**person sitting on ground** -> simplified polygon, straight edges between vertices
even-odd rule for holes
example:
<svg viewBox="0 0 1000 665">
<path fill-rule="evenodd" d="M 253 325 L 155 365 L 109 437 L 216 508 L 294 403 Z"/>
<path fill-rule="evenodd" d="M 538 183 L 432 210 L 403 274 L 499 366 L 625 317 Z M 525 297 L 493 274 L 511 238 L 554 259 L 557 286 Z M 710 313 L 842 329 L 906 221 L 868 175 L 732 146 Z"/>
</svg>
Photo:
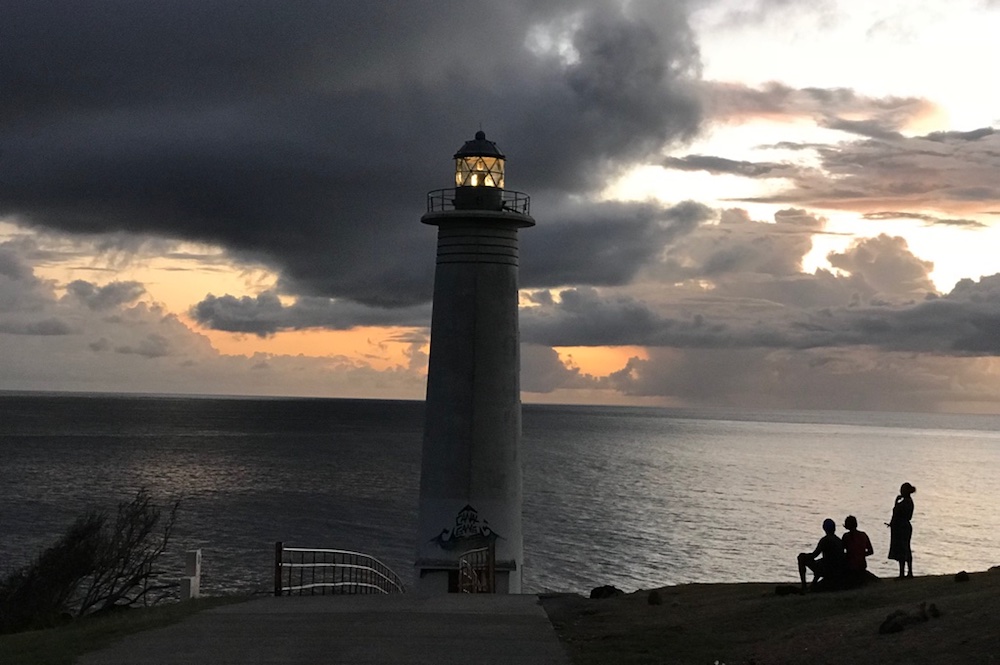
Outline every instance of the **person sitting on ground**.
<svg viewBox="0 0 1000 665">
<path fill-rule="evenodd" d="M 840 587 L 844 570 L 844 545 L 840 538 L 835 535 L 836 525 L 833 519 L 827 518 L 823 523 L 824 536 L 820 539 L 815 550 L 810 553 L 799 553 L 798 558 L 798 566 L 803 593 L 807 588 L 805 572 L 807 568 L 814 573 L 812 588 L 815 591 Z"/>
<path fill-rule="evenodd" d="M 847 530 L 842 539 L 845 552 L 846 578 L 849 585 L 863 585 L 871 577 L 867 571 L 866 557 L 874 553 L 870 539 L 866 533 L 858 530 L 858 522 L 855 516 L 849 514 L 844 521 L 844 526 Z"/>
</svg>

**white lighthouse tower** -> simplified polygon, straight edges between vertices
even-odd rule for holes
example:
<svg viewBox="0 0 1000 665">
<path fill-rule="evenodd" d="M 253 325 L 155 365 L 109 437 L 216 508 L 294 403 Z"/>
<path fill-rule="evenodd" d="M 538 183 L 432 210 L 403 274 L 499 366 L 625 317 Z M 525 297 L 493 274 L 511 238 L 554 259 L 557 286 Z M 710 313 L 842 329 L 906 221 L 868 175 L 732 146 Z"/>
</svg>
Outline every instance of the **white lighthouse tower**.
<svg viewBox="0 0 1000 665">
<path fill-rule="evenodd" d="M 518 314 L 518 229 L 534 225 L 527 194 L 504 190 L 505 157 L 481 130 L 455 154 L 455 187 L 428 193 L 428 209 L 421 222 L 439 227 L 422 459 L 417 554 L 418 590 L 429 592 L 468 590 L 520 593 L 523 562 L 522 527 L 522 462 L 520 454 L 521 421 Z"/>
</svg>

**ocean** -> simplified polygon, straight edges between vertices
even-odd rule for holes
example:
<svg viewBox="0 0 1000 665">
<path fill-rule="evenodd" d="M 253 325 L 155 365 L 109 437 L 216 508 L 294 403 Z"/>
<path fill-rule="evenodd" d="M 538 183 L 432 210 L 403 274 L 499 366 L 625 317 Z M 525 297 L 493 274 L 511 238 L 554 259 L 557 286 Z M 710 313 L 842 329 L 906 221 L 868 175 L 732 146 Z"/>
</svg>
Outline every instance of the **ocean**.
<svg viewBox="0 0 1000 665">
<path fill-rule="evenodd" d="M 901 482 L 915 484 L 914 573 L 933 574 L 981 570 L 1000 563 L 1000 492 L 995 481 L 1000 464 L 1000 417 L 842 412 L 756 412 L 525 404 L 523 411 L 525 591 L 586 591 L 608 583 L 627 591 L 688 582 L 796 582 L 795 555 L 814 548 L 824 519 L 855 515 L 877 550 L 868 567 L 879 576 L 895 576 L 896 563 L 888 560 L 888 519 Z M 274 544 L 356 550 L 374 555 L 412 582 L 423 413 L 423 402 L 319 399 L 269 399 L 0 393 L 0 574 L 27 563 L 87 509 L 111 509 L 145 487 L 162 505 L 179 498 L 181 505 L 175 536 L 161 564 L 182 574 L 184 550 L 199 548 L 203 551 L 202 587 L 205 593 L 269 592 Z"/>
</svg>

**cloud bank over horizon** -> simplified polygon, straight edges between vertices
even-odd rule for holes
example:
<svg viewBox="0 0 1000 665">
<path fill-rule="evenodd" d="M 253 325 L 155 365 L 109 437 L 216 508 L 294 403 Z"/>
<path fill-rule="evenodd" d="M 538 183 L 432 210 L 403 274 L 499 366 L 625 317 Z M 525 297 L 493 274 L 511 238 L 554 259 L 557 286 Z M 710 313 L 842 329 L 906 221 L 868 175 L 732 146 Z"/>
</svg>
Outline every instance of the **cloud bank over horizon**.
<svg viewBox="0 0 1000 665">
<path fill-rule="evenodd" d="M 536 395 L 632 396 L 680 403 L 917 408 L 983 403 L 1000 355 L 1000 273 L 975 275 L 939 292 L 933 280 L 935 261 L 907 241 L 911 226 L 970 235 L 987 231 L 1000 213 L 1000 132 L 993 128 L 931 129 L 942 110 L 925 96 L 848 88 L 708 80 L 697 25 L 711 9 L 718 30 L 770 25 L 792 6 L 777 0 L 739 9 L 729 2 L 512 1 L 503 5 L 416 2 L 401 6 L 296 0 L 281 5 L 251 0 L 235 11 L 224 3 L 168 0 L 75 7 L 14 0 L 1 27 L 0 222 L 11 231 L 0 238 L 0 347 L 6 387 L 155 390 L 157 374 L 175 391 L 223 392 L 235 390 L 421 397 L 434 262 L 434 231 L 418 222 L 425 193 L 450 184 L 451 153 L 481 125 L 509 157 L 509 187 L 529 192 L 539 225 L 521 234 L 523 386 Z M 262 339 L 310 331 L 349 331 L 379 327 L 405 354 L 393 366 L 376 370 L 357 357 L 263 354 L 248 358 L 220 353 L 200 330 Z M 182 310 L 169 311 L 144 280 L 117 278 L 121 265 L 180 252 L 183 242 L 219 248 L 219 255 L 187 258 L 205 271 L 266 269 L 274 280 L 241 293 L 207 283 Z M 646 352 L 599 371 L 573 365 L 566 348 L 643 347 Z M 610 184 L 643 167 L 664 180 L 664 197 L 623 200 Z M 707 199 L 700 190 L 672 189 L 675 175 L 762 187 Z M 714 142 L 711 152 L 693 146 L 739 127 L 763 127 L 752 154 Z M 869 226 L 816 260 L 817 239 L 844 233 L 827 218 L 842 212 Z M 56 266 L 89 267 L 91 276 L 58 282 L 40 276 Z M 840 12 L 833 0 L 810 11 Z M 775 141 L 773 127 L 796 129 Z"/>
</svg>

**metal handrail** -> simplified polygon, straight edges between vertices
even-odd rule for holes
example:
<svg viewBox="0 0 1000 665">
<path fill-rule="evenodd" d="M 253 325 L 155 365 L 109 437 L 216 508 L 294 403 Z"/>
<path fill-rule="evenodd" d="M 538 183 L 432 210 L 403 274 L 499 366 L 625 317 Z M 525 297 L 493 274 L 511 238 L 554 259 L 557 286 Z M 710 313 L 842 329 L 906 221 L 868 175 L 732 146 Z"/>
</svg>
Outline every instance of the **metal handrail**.
<svg viewBox="0 0 1000 665">
<path fill-rule="evenodd" d="M 530 215 L 530 196 L 522 192 L 511 190 L 494 190 L 500 193 L 500 210 L 525 215 Z M 456 196 L 456 187 L 428 191 L 427 200 L 427 212 L 440 212 L 456 210 L 455 202 Z"/>
<path fill-rule="evenodd" d="M 399 576 L 380 560 L 368 554 L 346 550 L 322 548 L 285 547 L 282 542 L 275 542 L 274 580 L 274 596 L 291 595 L 296 592 L 300 595 L 364 593 L 403 593 L 405 588 Z"/>
</svg>

